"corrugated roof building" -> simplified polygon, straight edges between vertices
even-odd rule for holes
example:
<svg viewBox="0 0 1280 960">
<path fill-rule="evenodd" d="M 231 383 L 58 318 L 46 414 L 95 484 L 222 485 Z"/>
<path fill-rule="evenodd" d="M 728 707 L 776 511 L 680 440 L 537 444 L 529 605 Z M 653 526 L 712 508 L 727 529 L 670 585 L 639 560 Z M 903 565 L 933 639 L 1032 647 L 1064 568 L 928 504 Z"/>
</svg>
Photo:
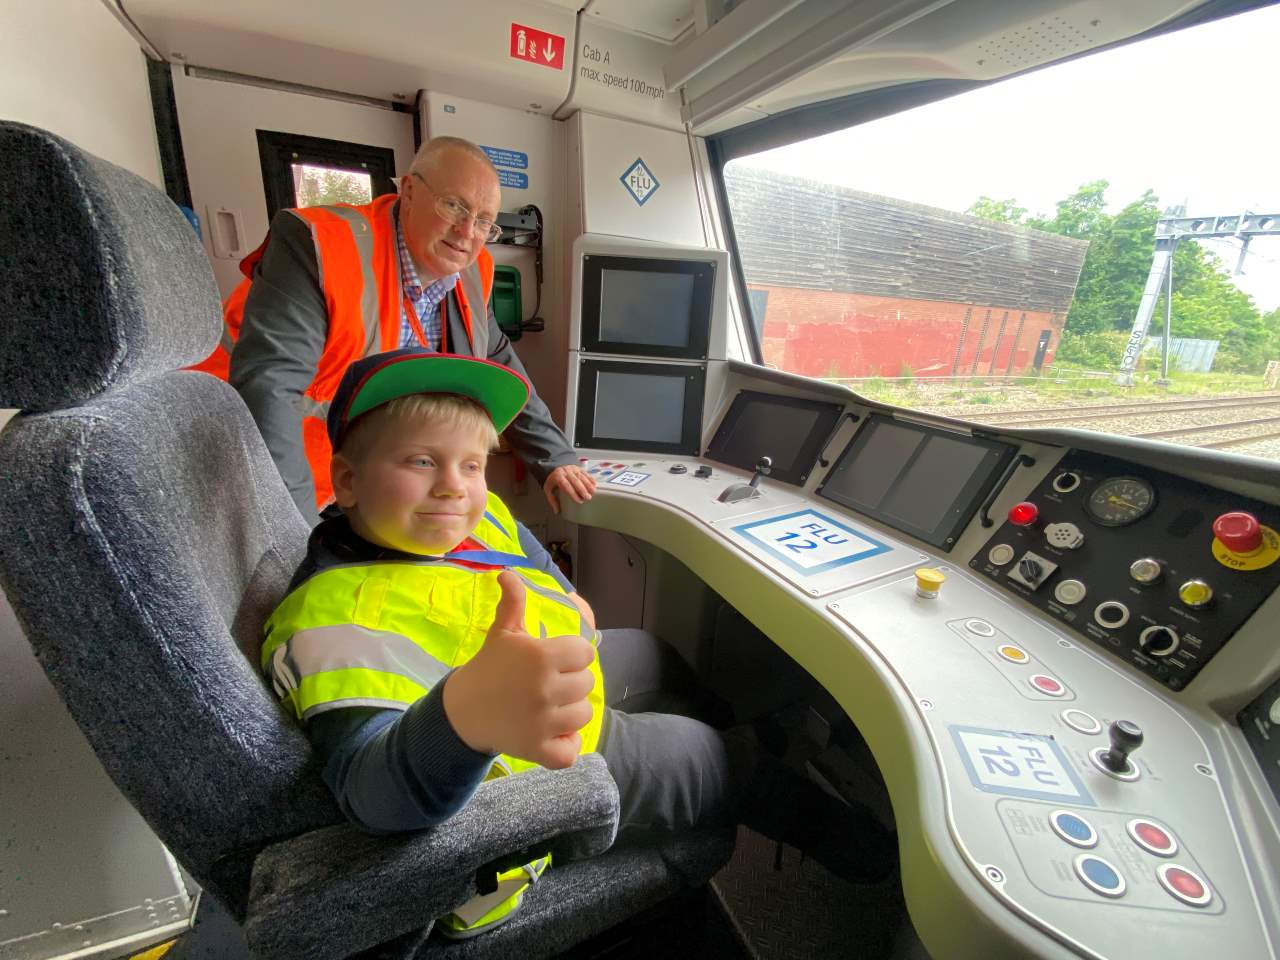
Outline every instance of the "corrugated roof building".
<svg viewBox="0 0 1280 960">
<path fill-rule="evenodd" d="M 790 371 L 818 377 L 1008 375 L 1047 364 L 1056 348 L 1088 246 L 1084 241 L 750 167 L 735 166 L 726 176 L 738 246 L 757 318 L 762 307 L 766 362 Z"/>
</svg>

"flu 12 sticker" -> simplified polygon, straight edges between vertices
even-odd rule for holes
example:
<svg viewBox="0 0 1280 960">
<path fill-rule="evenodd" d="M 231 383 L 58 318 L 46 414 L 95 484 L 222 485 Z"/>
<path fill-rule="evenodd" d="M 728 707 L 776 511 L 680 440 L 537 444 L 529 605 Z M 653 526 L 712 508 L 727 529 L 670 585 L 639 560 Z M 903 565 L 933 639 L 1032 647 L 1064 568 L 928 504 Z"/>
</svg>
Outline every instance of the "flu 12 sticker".
<svg viewBox="0 0 1280 960">
<path fill-rule="evenodd" d="M 740 525 L 732 528 L 738 533 L 781 559 L 794 569 L 814 574 L 889 552 L 889 546 L 832 518 L 813 510 L 803 511 Z"/>
</svg>

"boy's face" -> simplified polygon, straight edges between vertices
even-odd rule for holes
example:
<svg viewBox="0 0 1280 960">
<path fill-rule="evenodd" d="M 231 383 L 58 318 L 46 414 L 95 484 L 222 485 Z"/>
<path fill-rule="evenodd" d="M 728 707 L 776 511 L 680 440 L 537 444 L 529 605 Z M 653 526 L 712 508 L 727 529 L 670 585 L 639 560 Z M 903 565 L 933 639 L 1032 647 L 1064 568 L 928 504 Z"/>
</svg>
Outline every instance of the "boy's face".
<svg viewBox="0 0 1280 960">
<path fill-rule="evenodd" d="M 365 428 L 375 431 L 355 464 L 340 454 L 334 458 L 332 474 L 337 502 L 346 513 L 355 532 L 374 544 L 420 555 L 440 555 L 454 548 L 478 526 L 486 508 L 487 488 L 484 474 L 487 458 L 485 442 L 479 431 L 430 420 L 382 418 Z"/>
</svg>

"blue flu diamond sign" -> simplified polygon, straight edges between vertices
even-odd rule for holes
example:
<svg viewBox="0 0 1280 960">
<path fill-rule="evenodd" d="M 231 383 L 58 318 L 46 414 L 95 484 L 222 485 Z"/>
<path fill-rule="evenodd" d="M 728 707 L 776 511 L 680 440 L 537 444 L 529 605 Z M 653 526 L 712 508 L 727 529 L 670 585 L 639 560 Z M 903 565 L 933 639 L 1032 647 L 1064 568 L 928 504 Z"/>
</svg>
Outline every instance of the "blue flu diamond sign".
<svg viewBox="0 0 1280 960">
<path fill-rule="evenodd" d="M 660 186 L 659 181 L 647 167 L 642 159 L 638 158 L 619 179 L 640 207 L 644 205 Z"/>
</svg>

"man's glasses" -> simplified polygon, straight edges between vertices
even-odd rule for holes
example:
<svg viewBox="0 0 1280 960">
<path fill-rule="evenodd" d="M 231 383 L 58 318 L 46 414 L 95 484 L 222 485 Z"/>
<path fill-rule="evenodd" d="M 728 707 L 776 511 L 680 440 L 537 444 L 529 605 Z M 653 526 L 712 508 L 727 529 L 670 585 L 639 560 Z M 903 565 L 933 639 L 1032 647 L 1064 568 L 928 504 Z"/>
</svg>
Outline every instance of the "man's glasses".
<svg viewBox="0 0 1280 960">
<path fill-rule="evenodd" d="M 475 216 L 464 204 L 453 198 L 438 195 L 418 172 L 414 171 L 413 174 L 432 194 L 435 199 L 435 209 L 443 217 L 455 226 L 464 227 L 471 221 L 471 233 L 475 238 L 482 239 L 489 243 L 496 242 L 502 234 L 502 228 L 491 220 Z"/>
</svg>

